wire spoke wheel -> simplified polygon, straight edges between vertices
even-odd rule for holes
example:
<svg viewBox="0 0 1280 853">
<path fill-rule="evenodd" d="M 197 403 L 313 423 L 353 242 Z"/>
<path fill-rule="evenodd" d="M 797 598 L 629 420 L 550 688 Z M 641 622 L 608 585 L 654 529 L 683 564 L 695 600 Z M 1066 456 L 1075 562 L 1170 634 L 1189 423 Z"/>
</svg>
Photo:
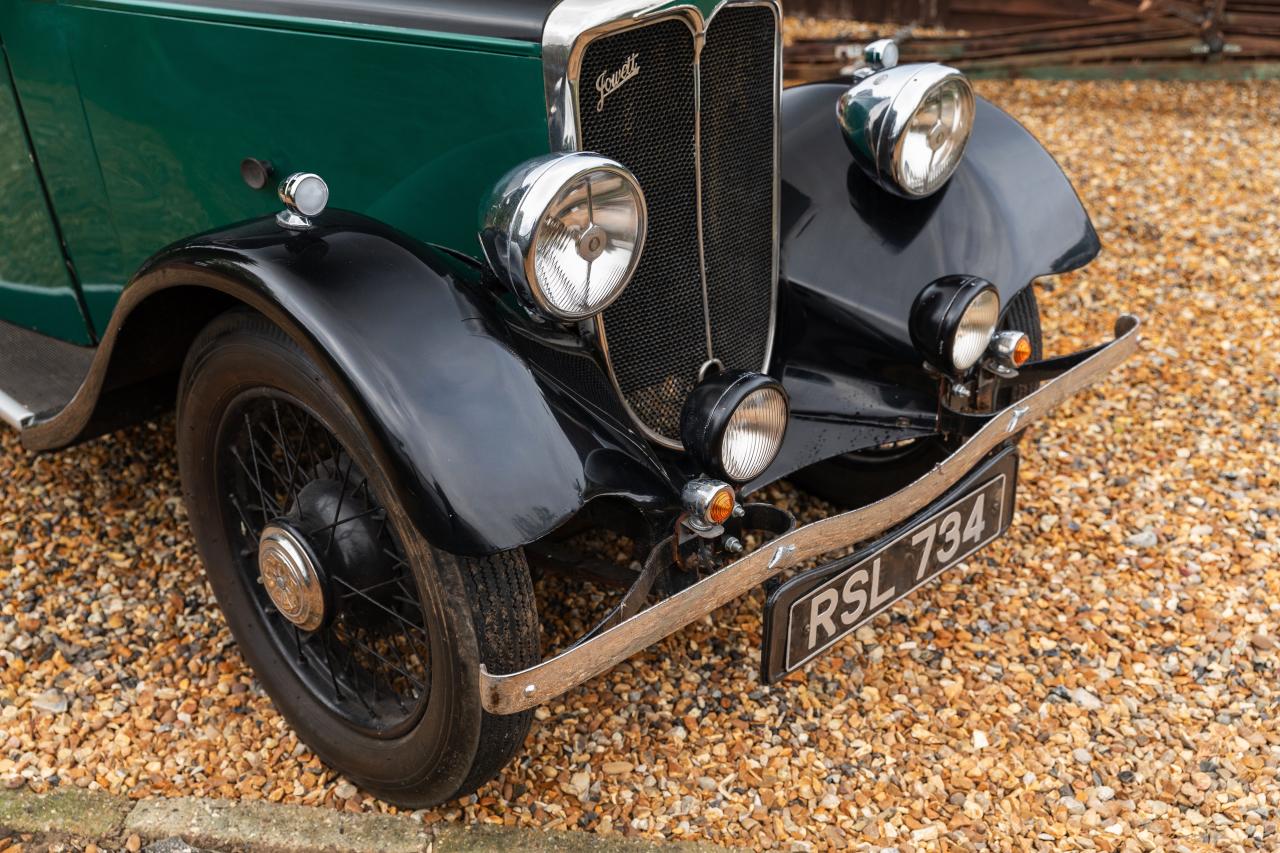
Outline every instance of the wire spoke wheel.
<svg viewBox="0 0 1280 853">
<path fill-rule="evenodd" d="M 297 675 L 323 704 L 350 724 L 378 737 L 394 737 L 411 727 L 422 714 L 430 695 L 431 671 L 430 641 L 422 595 L 402 546 L 365 473 L 321 419 L 300 402 L 275 389 L 257 388 L 238 397 L 227 410 L 218 450 L 219 494 L 226 503 L 227 539 L 272 639 Z"/>
<path fill-rule="evenodd" d="M 423 531 L 423 517 L 404 502 L 414 491 L 402 486 L 415 472 L 386 454 L 339 384 L 284 331 L 250 309 L 231 309 L 211 321 L 194 340 L 184 362 L 178 393 L 177 449 L 189 521 L 210 584 L 241 654 L 292 729 L 324 762 L 370 792 L 398 805 L 421 809 L 475 791 L 519 751 L 533 714 L 498 715 L 484 711 L 479 694 L 479 672 L 516 672 L 540 661 L 537 613 L 527 564 L 520 549 L 466 557 L 435 546 Z"/>
</svg>

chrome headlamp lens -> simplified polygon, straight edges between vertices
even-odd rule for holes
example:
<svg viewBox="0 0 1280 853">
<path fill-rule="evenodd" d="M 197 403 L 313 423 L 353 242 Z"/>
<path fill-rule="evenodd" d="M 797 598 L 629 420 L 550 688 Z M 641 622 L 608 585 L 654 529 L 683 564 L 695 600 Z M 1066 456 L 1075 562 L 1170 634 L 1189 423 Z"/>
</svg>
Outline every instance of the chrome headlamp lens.
<svg viewBox="0 0 1280 853">
<path fill-rule="evenodd" d="M 1000 304 L 997 292 L 993 289 L 984 289 L 965 307 L 950 343 L 951 362 L 957 370 L 966 370 L 976 364 L 988 347 L 999 320 Z"/>
<path fill-rule="evenodd" d="M 850 151 L 863 170 L 884 189 L 909 198 L 927 197 L 942 187 L 960 163 L 973 126 L 977 106 L 969 82 L 959 70 L 938 64 L 914 64 L 890 68 L 868 75 L 843 94 L 837 103 L 837 118 Z"/>
<path fill-rule="evenodd" d="M 585 319 L 598 313 L 618 298 L 633 274 L 643 248 L 646 226 L 646 208 L 643 194 L 634 176 L 622 165 L 595 154 L 580 152 L 530 160 L 503 178 L 491 198 L 481 236 L 482 246 L 496 274 L 512 287 L 530 309 L 549 318 L 568 321 Z"/>
<path fill-rule="evenodd" d="M 911 195 L 923 197 L 932 194 L 946 182 L 959 164 L 971 131 L 975 109 L 975 101 L 968 82 L 963 76 L 952 76 L 944 79 L 929 90 L 912 115 L 898 143 L 894 161 L 896 182 Z"/>
<path fill-rule="evenodd" d="M 729 371 L 712 376 L 699 384 L 686 401 L 682 415 L 681 434 L 683 445 L 705 472 L 735 483 L 745 483 L 761 475 L 773 461 L 782 445 L 789 417 L 789 401 L 781 384 L 768 375 L 739 371 Z"/>
<path fill-rule="evenodd" d="M 941 278 L 929 284 L 917 297 L 910 316 L 910 333 L 913 343 L 926 360 L 940 370 L 954 374 L 964 373 L 974 366 L 987 350 L 999 323 L 1001 308 L 998 291 L 989 281 L 973 276 L 954 275 Z"/>
</svg>

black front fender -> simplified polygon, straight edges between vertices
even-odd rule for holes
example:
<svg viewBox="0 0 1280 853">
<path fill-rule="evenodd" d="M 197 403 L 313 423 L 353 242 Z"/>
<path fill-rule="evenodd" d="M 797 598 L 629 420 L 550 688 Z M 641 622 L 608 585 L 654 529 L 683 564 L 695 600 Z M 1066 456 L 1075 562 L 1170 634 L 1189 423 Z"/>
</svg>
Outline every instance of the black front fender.
<svg viewBox="0 0 1280 853">
<path fill-rule="evenodd" d="M 434 545 L 459 554 L 483 554 L 527 544 L 553 530 L 595 496 L 624 494 L 634 503 L 670 503 L 676 494 L 645 444 L 588 412 L 579 400 L 539 374 L 512 348 L 509 330 L 473 263 L 421 243 L 364 217 L 335 210 L 322 216 L 311 231 L 286 231 L 268 217 L 197 237 L 166 249 L 147 264 L 124 291 L 85 385 L 66 409 L 24 430 L 26 445 L 39 450 L 65 445 L 101 431 L 100 396 L 142 374 L 170 329 L 184 327 L 187 314 L 212 292 L 255 308 L 289 333 L 347 394 L 349 404 L 362 421 L 411 516 Z"/>
<path fill-rule="evenodd" d="M 922 370 L 922 359 L 913 346 L 908 329 L 910 310 L 921 289 L 942 276 L 967 273 L 996 284 L 1004 306 L 1036 277 L 1069 271 L 1087 263 L 1100 251 L 1099 239 L 1071 184 L 1050 154 L 1014 118 L 980 98 L 974 129 L 961 165 L 944 188 L 931 197 L 911 201 L 888 193 L 869 180 L 851 158 L 835 118 L 835 102 L 846 87 L 839 84 L 816 84 L 787 89 L 782 96 L 780 232 L 781 244 L 780 322 L 773 372 L 780 374 L 792 397 L 793 419 L 783 450 L 760 484 L 837 454 L 936 431 L 937 383 Z"/>
</svg>

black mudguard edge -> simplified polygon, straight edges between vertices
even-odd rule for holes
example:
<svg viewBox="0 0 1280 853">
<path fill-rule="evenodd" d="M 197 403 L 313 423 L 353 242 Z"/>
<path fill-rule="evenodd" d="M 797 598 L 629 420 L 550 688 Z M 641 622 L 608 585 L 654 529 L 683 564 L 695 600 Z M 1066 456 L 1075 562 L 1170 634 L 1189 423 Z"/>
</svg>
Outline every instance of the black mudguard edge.
<svg viewBox="0 0 1280 853">
<path fill-rule="evenodd" d="M 170 246 L 147 263 L 124 291 L 81 390 L 63 410 L 29 425 L 21 436 L 28 449 L 47 450 L 82 441 L 117 425 L 102 399 L 142 387 L 149 376 L 150 340 L 168 341 L 155 316 L 120 334 L 139 308 L 181 288 L 180 304 L 193 306 L 214 293 L 257 310 L 284 329 L 348 396 L 348 402 L 371 436 L 407 510 L 433 545 L 460 555 L 483 555 L 528 544 L 552 531 L 597 496 L 624 495 L 634 504 L 669 504 L 679 497 L 644 443 L 594 416 L 571 395 L 539 375 L 511 347 L 507 330 L 473 263 L 425 245 L 368 218 L 331 210 L 309 231 L 286 231 L 269 218 L 242 223 Z M 182 327 L 185 313 L 168 306 L 159 319 Z"/>
</svg>

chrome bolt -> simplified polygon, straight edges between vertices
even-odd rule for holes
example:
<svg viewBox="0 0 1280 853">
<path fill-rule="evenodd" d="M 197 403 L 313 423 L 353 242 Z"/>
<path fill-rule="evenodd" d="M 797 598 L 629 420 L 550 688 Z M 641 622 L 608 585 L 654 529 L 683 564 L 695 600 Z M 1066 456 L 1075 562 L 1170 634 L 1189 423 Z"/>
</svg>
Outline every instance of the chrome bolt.
<svg viewBox="0 0 1280 853">
<path fill-rule="evenodd" d="M 736 504 L 732 512 L 733 517 L 737 518 L 741 518 L 745 516 L 746 512 L 744 507 L 740 504 Z"/>
<path fill-rule="evenodd" d="M 740 540 L 733 536 L 729 536 L 724 539 L 724 548 L 731 553 L 737 554 L 742 552 L 744 547 Z"/>
<path fill-rule="evenodd" d="M 585 260 L 590 262 L 599 258 L 608 247 L 608 234 L 601 226 L 593 223 L 576 237 L 576 246 L 578 254 Z"/>
</svg>

